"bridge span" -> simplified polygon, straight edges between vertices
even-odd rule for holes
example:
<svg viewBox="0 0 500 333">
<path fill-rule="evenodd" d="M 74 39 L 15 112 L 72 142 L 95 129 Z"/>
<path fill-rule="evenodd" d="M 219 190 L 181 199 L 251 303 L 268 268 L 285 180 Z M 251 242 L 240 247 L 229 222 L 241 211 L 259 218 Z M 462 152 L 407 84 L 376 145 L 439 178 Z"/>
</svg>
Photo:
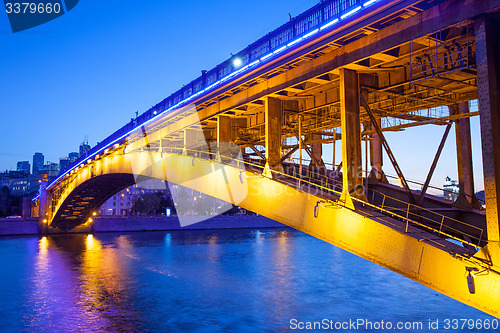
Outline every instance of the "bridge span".
<svg viewBox="0 0 500 333">
<path fill-rule="evenodd" d="M 500 318 L 500 185 L 500 63 L 500 42 L 494 34 L 500 26 L 500 0 L 326 0 L 303 13 L 185 86 L 105 139 L 57 178 L 42 183 L 40 194 L 32 204 L 40 220 L 41 233 L 56 228 L 71 231 L 92 223 L 92 214 L 112 195 L 138 181 L 155 178 L 182 185 L 241 206 L 324 240 L 399 273 L 458 300 Z M 436 154 L 425 182 L 418 184 L 408 181 L 383 133 L 421 125 L 443 126 L 443 139 L 435 145 Z M 428 194 L 434 169 L 453 124 L 457 143 L 457 162 L 460 190 L 454 202 Z M 469 117 L 480 116 L 485 188 L 485 203 L 475 198 Z M 342 161 L 326 165 L 322 145 L 342 142 Z M 392 185 L 383 167 L 384 150 L 401 186 Z M 363 144 L 369 147 L 370 170 L 363 169 Z M 469 103 L 477 98 L 479 112 L 470 112 Z"/>
</svg>

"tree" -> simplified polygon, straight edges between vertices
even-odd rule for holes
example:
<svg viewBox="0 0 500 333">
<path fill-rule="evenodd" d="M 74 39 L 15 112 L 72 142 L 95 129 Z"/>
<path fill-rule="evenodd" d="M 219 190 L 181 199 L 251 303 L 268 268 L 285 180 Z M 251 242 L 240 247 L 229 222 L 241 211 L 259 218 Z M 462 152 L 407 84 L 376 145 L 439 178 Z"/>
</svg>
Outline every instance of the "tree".
<svg viewBox="0 0 500 333">
<path fill-rule="evenodd" d="M 11 215 L 12 201 L 12 196 L 11 196 L 9 188 L 7 186 L 3 186 L 0 190 L 0 217 L 5 217 Z"/>
<path fill-rule="evenodd" d="M 158 192 L 154 193 L 150 193 L 144 194 L 137 198 L 132 207 L 132 211 L 138 213 L 149 215 L 155 215 L 165 213 L 166 207 L 174 207 L 170 200 L 164 197 L 162 193 Z"/>
</svg>

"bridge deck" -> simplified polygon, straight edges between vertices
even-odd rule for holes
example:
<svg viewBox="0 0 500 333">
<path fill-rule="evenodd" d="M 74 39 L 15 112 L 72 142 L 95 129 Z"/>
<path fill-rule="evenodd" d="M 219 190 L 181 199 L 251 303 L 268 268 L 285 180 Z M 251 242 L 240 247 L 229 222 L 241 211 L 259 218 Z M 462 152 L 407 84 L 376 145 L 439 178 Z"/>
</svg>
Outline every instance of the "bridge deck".
<svg viewBox="0 0 500 333">
<path fill-rule="evenodd" d="M 164 179 L 237 204 L 329 242 L 496 316 L 500 316 L 500 257 L 498 200 L 500 193 L 493 178 L 500 180 L 500 164 L 496 160 L 500 149 L 499 120 L 495 118 L 498 110 L 498 38 L 492 34 L 500 16 L 500 0 L 389 0 L 385 1 L 330 0 L 324 1 L 238 54 L 244 66 L 236 69 L 230 59 L 183 88 L 109 136 L 57 178 L 42 186 L 38 210 L 45 227 L 56 226 L 68 229 L 86 222 L 104 201 L 119 190 L 141 179 L 152 178 Z M 490 149 L 484 156 L 490 193 L 486 216 L 473 209 L 456 209 L 443 200 L 427 195 L 420 205 L 415 204 L 418 193 L 411 190 L 383 133 L 428 124 L 447 127 L 435 161 L 454 122 L 458 140 L 457 158 L 462 193 L 468 206 L 473 206 L 473 179 L 468 119 L 481 113 L 484 149 Z M 362 191 L 367 179 L 363 178 L 361 138 L 369 142 L 372 170 L 381 175 L 383 147 L 406 190 L 379 182 L 369 184 L 367 193 Z M 325 171 L 321 144 L 342 142 L 342 179 Z M 322 172 L 312 173 L 308 169 L 283 163 L 295 153 L 306 153 Z M 228 195 L 227 187 L 244 185 L 254 190 L 239 201 Z M 470 267 L 478 268 L 475 295 L 467 289 L 465 274 Z M 247 161 L 225 156 L 226 144 L 233 144 Z M 480 112 L 469 112 L 468 102 L 479 97 Z M 250 150 L 262 161 L 252 164 L 248 158 Z M 227 172 L 226 178 L 218 178 L 214 166 Z M 460 247 L 447 239 L 453 239 L 466 245 Z"/>
</svg>

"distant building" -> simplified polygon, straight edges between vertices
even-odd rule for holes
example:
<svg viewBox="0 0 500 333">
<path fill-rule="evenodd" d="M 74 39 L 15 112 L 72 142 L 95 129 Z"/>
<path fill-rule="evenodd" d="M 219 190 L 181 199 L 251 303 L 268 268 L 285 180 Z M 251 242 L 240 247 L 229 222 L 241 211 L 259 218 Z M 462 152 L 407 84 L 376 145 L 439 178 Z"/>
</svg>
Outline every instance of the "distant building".
<svg viewBox="0 0 500 333">
<path fill-rule="evenodd" d="M 39 181 L 33 177 L 28 177 L 26 178 L 14 179 L 10 181 L 9 186 L 8 184 L 9 190 L 10 190 L 12 195 L 19 196 L 23 196 L 32 193 L 37 192 L 39 188 Z"/>
<path fill-rule="evenodd" d="M 44 164 L 44 156 L 42 153 L 38 153 L 38 152 L 33 155 L 33 168 L 32 173 L 36 175 L 41 173 L 39 171 L 43 168 Z"/>
<path fill-rule="evenodd" d="M 23 196 L 38 191 L 39 185 L 38 178 L 34 175 L 29 175 L 29 172 L 21 171 L 7 171 L 0 174 L 0 188 L 4 186 L 8 187 L 12 195 L 19 196 Z"/>
<path fill-rule="evenodd" d="M 444 182 L 443 188 L 444 198 L 451 201 L 455 201 L 457 199 L 459 191 L 459 182 L 451 179 L 450 177 L 446 177 L 445 184 Z"/>
<path fill-rule="evenodd" d="M 79 153 L 77 152 L 71 152 L 68 154 L 68 158 L 70 161 L 70 163 L 72 163 L 79 159 Z"/>
<path fill-rule="evenodd" d="M 47 173 L 49 178 L 51 178 L 56 177 L 59 173 L 59 167 L 57 163 L 47 162 L 43 167 L 43 168 L 39 170 L 39 174 L 46 173 Z"/>
<path fill-rule="evenodd" d="M 59 165 L 59 171 L 62 172 L 69 168 L 70 163 L 71 165 L 71 160 L 68 158 L 60 158 Z"/>
<path fill-rule="evenodd" d="M 230 209 L 231 205 L 219 199 L 213 198 L 188 188 L 173 184 L 167 187 L 163 180 L 155 179 L 151 179 L 129 187 L 115 194 L 109 199 L 99 208 L 98 213 L 101 216 L 128 216 L 136 214 L 132 210 L 135 202 L 142 196 L 153 193 L 161 193 L 164 197 L 171 196 L 174 200 L 185 200 L 194 205 L 190 208 L 184 204 L 180 214 L 190 216 L 196 216 L 208 214 L 211 216 L 223 213 Z M 246 215 L 246 210 L 241 212 Z"/>
<path fill-rule="evenodd" d="M 17 171 L 9 170 L 11 171 L 6 171 L 2 173 L 0 173 L 0 180 L 11 179 L 15 179 L 24 178 L 28 176 L 28 173 L 27 173 L 23 171 Z"/>
<path fill-rule="evenodd" d="M 129 187 L 115 194 L 100 207 L 98 214 L 102 216 L 127 216 L 131 215 L 131 210 L 135 202 L 141 195 L 159 192 L 165 195 L 169 193 L 163 180 L 152 179 Z"/>
<path fill-rule="evenodd" d="M 20 161 L 18 162 L 17 163 L 17 171 L 21 171 L 26 173 L 29 174 L 30 174 L 31 168 L 29 161 Z"/>
<path fill-rule="evenodd" d="M 88 143 L 88 142 L 85 141 L 80 145 L 79 150 L 79 157 L 86 156 L 87 152 L 91 149 L 91 147 Z"/>
</svg>

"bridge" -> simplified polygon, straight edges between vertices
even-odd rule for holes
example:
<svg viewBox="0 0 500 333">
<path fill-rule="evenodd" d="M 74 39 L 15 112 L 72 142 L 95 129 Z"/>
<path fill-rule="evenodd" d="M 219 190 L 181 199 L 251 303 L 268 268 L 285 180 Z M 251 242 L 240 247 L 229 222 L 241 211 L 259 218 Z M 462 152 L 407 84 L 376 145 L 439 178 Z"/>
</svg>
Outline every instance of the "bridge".
<svg viewBox="0 0 500 333">
<path fill-rule="evenodd" d="M 183 87 L 106 138 L 54 180 L 42 182 L 40 193 L 33 203 L 33 209 L 39 217 L 41 233 L 56 228 L 68 231 L 91 225 L 94 212 L 115 193 L 139 181 L 152 178 L 163 179 L 233 203 L 307 233 L 405 276 L 444 294 L 500 318 L 500 100 L 500 40 L 494 35 L 500 26 L 500 0 L 325 0 L 290 21 Z M 436 154 L 426 179 L 423 183 L 409 182 L 383 134 L 421 125 L 443 126 L 443 139 L 434 147 Z M 430 181 L 444 145 L 453 125 L 457 141 L 457 165 L 460 189 L 457 200 L 451 201 L 431 194 Z M 480 116 L 485 189 L 485 203 L 475 198 L 469 118 Z M 323 145 L 332 144 L 334 148 L 337 141 L 341 144 L 342 160 L 328 164 L 324 162 Z M 397 174 L 392 176 L 383 171 L 383 151 Z M 469 104 L 477 98 L 479 111 L 470 111 Z"/>
</svg>

